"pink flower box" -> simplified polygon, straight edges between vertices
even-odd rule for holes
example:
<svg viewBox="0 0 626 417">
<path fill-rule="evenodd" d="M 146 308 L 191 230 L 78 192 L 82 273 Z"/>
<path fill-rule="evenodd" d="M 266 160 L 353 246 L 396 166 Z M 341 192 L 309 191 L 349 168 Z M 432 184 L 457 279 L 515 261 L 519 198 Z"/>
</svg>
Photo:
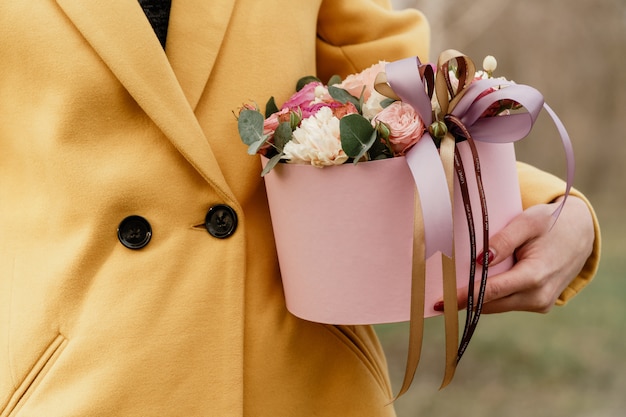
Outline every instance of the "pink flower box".
<svg viewBox="0 0 626 417">
<path fill-rule="evenodd" d="M 415 182 L 404 156 L 389 159 L 326 167 L 322 169 L 306 165 L 278 164 L 265 178 L 287 307 L 295 316 L 311 321 L 332 324 L 370 324 L 408 321 L 410 316 Z M 490 234 L 496 233 L 522 210 L 513 144 L 477 143 L 488 207 Z M 468 281 L 469 261 L 469 241 L 466 220 L 458 184 L 455 184 L 454 229 L 458 287 L 465 287 Z M 427 269 L 425 306 L 424 317 L 438 315 L 432 308 L 443 295 L 440 253 L 425 260 Z M 475 218 L 477 243 L 482 241 L 480 207 L 472 169 L 466 168 Z M 465 166 L 472 167 L 472 159 L 466 141 L 458 144 Z M 514 262 L 510 260 L 488 270 L 490 276 L 509 269 Z M 481 272 L 477 270 L 476 281 L 478 286 Z"/>
</svg>

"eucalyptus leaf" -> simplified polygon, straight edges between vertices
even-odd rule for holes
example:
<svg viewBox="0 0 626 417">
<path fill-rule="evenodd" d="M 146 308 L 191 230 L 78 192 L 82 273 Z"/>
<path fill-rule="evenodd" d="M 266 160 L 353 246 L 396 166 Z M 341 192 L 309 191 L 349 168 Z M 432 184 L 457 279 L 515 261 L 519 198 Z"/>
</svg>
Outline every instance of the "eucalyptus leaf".
<svg viewBox="0 0 626 417">
<path fill-rule="evenodd" d="M 265 113 L 265 118 L 269 117 L 280 110 L 276 104 L 275 99 L 272 95 L 266 104 Z"/>
<path fill-rule="evenodd" d="M 282 153 L 277 154 L 268 161 L 261 174 L 262 177 L 268 174 L 279 162 L 284 155 L 284 153 L 280 152 Z"/>
<path fill-rule="evenodd" d="M 392 104 L 392 103 L 397 101 L 391 98 L 387 98 L 382 100 L 381 100 L 380 104 L 382 108 L 385 108 Z"/>
<path fill-rule="evenodd" d="M 302 120 L 302 112 L 300 107 L 297 107 L 299 108 L 293 111 L 290 111 L 289 116 L 289 121 L 291 129 L 294 130 L 299 126 Z"/>
<path fill-rule="evenodd" d="M 265 136 L 263 139 L 250 144 L 247 151 L 249 155 L 253 155 L 257 154 L 260 149 L 266 144 L 268 136 Z"/>
<path fill-rule="evenodd" d="M 306 85 L 312 82 L 318 82 L 322 83 L 320 79 L 314 76 L 306 76 L 298 80 L 296 87 L 296 92 L 298 92 Z"/>
<path fill-rule="evenodd" d="M 290 122 L 281 122 L 277 128 L 274 133 L 274 145 L 281 153 L 284 147 L 292 138 L 292 130 Z"/>
<path fill-rule="evenodd" d="M 368 152 L 371 147 L 376 141 L 378 136 L 376 131 L 373 131 L 369 139 L 358 155 L 354 157 L 354 164 L 356 165 L 363 157 L 367 155 Z"/>
<path fill-rule="evenodd" d="M 266 139 L 263 133 L 264 116 L 259 111 L 247 109 L 245 109 L 240 112 L 238 120 L 238 128 L 239 134 L 245 145 L 252 145 L 259 141 L 263 141 Z"/>
<path fill-rule="evenodd" d="M 342 149 L 350 157 L 355 159 L 355 163 L 365 155 L 374 143 L 377 137 L 377 133 L 368 120 L 364 117 L 358 114 L 351 114 L 343 117 L 340 121 L 340 133 Z"/>
<path fill-rule="evenodd" d="M 331 97 L 340 102 L 344 104 L 351 102 L 356 107 L 358 112 L 361 113 L 361 105 L 360 100 L 355 97 L 348 92 L 344 89 L 338 87 L 332 86 L 328 86 L 328 90 Z"/>
<path fill-rule="evenodd" d="M 369 155 L 372 160 L 384 159 L 391 157 L 390 151 L 386 144 L 381 140 L 375 140 L 369 150 Z M 377 137 L 381 136 L 378 132 Z"/>
<path fill-rule="evenodd" d="M 374 157 L 372 157 L 372 160 L 380 160 L 392 158 L 392 156 L 391 156 L 386 153 L 383 153 L 379 154 Z"/>
<path fill-rule="evenodd" d="M 336 85 L 334 84 L 339 84 L 342 82 L 342 78 L 338 75 L 333 75 L 329 80 L 327 84 L 329 86 Z"/>
</svg>

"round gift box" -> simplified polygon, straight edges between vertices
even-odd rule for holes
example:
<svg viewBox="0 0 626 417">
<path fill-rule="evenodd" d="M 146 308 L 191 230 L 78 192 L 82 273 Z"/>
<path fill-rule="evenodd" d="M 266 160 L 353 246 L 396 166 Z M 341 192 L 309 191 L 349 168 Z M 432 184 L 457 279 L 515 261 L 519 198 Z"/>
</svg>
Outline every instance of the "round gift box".
<svg viewBox="0 0 626 417">
<path fill-rule="evenodd" d="M 333 324 L 370 324 L 409 321 L 415 203 L 415 183 L 405 157 L 318 168 L 309 165 L 279 164 L 264 177 L 268 198 L 287 307 L 292 314 L 310 321 Z M 521 210 L 513 144 L 478 144 L 484 186 L 489 208 L 490 233 L 499 230 Z M 457 283 L 459 287 L 467 285 L 469 266 L 469 242 L 464 210 L 457 183 L 455 193 L 454 216 Z M 436 254 L 425 261 L 427 271 L 425 317 L 439 314 L 431 308 L 442 296 L 440 255 Z M 480 206 L 475 191 L 472 158 L 465 143 L 459 144 L 472 194 L 478 245 L 482 240 Z M 490 275 L 511 267 L 511 261 L 490 270 Z M 476 276 L 480 280 L 480 268 Z M 419 195 L 423 200 L 429 196 Z"/>
</svg>

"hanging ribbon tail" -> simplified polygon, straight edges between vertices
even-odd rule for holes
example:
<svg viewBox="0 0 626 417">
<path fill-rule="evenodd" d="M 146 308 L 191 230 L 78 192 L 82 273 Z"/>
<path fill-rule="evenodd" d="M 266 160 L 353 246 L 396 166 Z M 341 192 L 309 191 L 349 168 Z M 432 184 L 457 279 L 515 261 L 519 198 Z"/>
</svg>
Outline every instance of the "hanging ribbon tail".
<svg viewBox="0 0 626 417">
<path fill-rule="evenodd" d="M 426 274 L 425 257 L 425 246 L 424 241 L 421 237 L 423 234 L 423 224 L 421 220 L 420 209 L 419 195 L 416 188 L 415 193 L 415 205 L 413 243 L 413 253 L 410 319 L 408 352 L 404 378 L 402 385 L 398 393 L 391 402 L 394 401 L 407 392 L 411 385 L 418 367 L 421 355 L 424 329 L 425 285 Z"/>
<path fill-rule="evenodd" d="M 545 103 L 544 103 L 543 107 L 551 117 L 560 135 L 566 158 L 566 188 L 564 196 L 556 210 L 552 213 L 553 219 L 551 227 L 554 226 L 563 208 L 572 187 L 575 173 L 575 163 L 573 147 L 568 133 L 565 127 L 554 111 Z"/>
<path fill-rule="evenodd" d="M 426 260 L 437 252 L 443 253 L 449 259 L 453 258 L 454 246 L 452 207 L 450 199 L 449 186 L 437 148 L 429 134 L 425 133 L 418 143 L 406 154 L 406 160 L 416 185 L 415 194 L 415 209 L 413 241 L 413 255 L 409 341 L 408 353 L 404 379 L 400 390 L 393 401 L 397 400 L 400 396 L 407 392 L 412 382 L 420 360 L 422 345 L 424 323 L 426 264 Z M 454 264 L 451 271 L 448 267 L 448 278 L 455 279 Z M 456 283 L 453 284 L 456 293 Z M 444 266 L 444 278 L 446 270 Z"/>
<path fill-rule="evenodd" d="M 444 388 L 453 379 L 457 363 L 457 353 L 459 337 L 458 307 L 454 242 L 453 240 L 451 256 L 441 256 L 442 266 L 444 313 L 445 335 L 445 368 L 443 381 L 440 389 Z M 442 140 L 440 146 L 440 160 L 445 173 L 446 182 L 446 186 L 445 190 L 448 190 L 450 203 L 454 205 L 454 167 L 455 139 L 448 133 Z"/>
<path fill-rule="evenodd" d="M 447 193 L 448 188 L 444 171 L 439 157 L 439 153 L 429 133 L 425 132 L 423 136 L 405 156 L 420 195 L 420 201 L 423 217 L 425 246 L 425 260 L 440 250 L 446 256 L 451 257 L 453 244 L 452 206 Z M 390 94 L 397 95 L 403 102 L 412 106 L 418 113 L 426 126 L 430 125 L 432 121 L 432 110 L 430 98 L 426 92 L 426 87 L 419 72 L 420 60 L 416 57 L 412 57 L 386 64 L 385 70 L 386 78 L 377 80 L 376 89 L 382 94 Z"/>
<path fill-rule="evenodd" d="M 444 281 L 444 303 L 445 307 L 444 311 L 445 333 L 445 371 L 440 390 L 444 388 L 453 380 L 457 365 L 457 357 L 459 338 L 459 329 L 456 284 L 456 280 L 452 281 L 445 278 L 446 276 L 455 278 L 456 274 L 455 262 L 454 258 L 442 257 L 442 261 Z"/>
<path fill-rule="evenodd" d="M 424 232 L 424 256 L 420 259 L 423 265 L 417 266 L 414 258 L 414 273 L 421 274 L 427 259 L 439 251 L 443 254 L 442 259 L 444 303 L 447 307 L 444 312 L 446 332 L 446 368 L 442 388 L 452 380 L 456 367 L 456 358 L 458 342 L 458 314 L 456 288 L 456 271 L 454 257 L 454 241 L 452 204 L 454 192 L 453 163 L 455 140 L 450 136 L 443 140 L 439 151 L 429 133 L 425 132 L 423 136 L 406 155 L 406 159 L 415 181 L 419 196 Z M 420 61 L 415 57 L 386 64 L 385 77 L 376 81 L 376 89 L 382 94 L 390 93 L 413 107 L 418 113 L 427 127 L 432 123 L 432 104 L 419 70 Z M 404 382 L 399 395 L 403 394 L 411 384 L 419 358 L 421 347 L 423 320 L 424 296 L 413 291 L 411 307 L 411 323 L 409 355 Z M 420 351 L 415 347 L 419 337 Z"/>
<path fill-rule="evenodd" d="M 429 258 L 438 251 L 448 257 L 452 257 L 453 249 L 453 214 L 448 184 L 438 151 L 430 135 L 426 133 L 406 155 L 406 160 L 414 179 L 420 198 L 420 203 L 424 228 L 425 252 L 424 260 Z"/>
</svg>

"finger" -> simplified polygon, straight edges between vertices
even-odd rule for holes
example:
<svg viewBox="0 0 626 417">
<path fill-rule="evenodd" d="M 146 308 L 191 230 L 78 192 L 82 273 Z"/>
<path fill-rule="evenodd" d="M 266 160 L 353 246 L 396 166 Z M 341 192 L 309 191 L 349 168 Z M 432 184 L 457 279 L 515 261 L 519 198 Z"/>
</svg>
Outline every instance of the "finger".
<svg viewBox="0 0 626 417">
<path fill-rule="evenodd" d="M 483 297 L 484 308 L 486 308 L 487 304 L 506 299 L 516 294 L 529 292 L 537 289 L 539 283 L 536 280 L 528 277 L 538 277 L 537 271 L 542 267 L 533 259 L 523 259 L 514 265 L 512 269 L 489 277 L 485 286 Z M 468 287 L 458 288 L 457 294 L 458 308 L 461 309 L 466 308 L 469 296 Z M 480 286 L 477 281 L 474 286 L 474 300 L 475 304 L 479 298 Z M 507 300 L 506 305 L 511 305 L 511 300 Z"/>
<path fill-rule="evenodd" d="M 516 294 L 498 300 L 483 304 L 482 314 L 496 314 L 506 312 L 515 311 L 519 311 L 518 305 L 519 305 L 520 294 Z"/>
<path fill-rule="evenodd" d="M 531 240 L 542 235 L 549 230 L 551 222 L 551 212 L 548 205 L 538 205 L 528 209 L 516 217 L 504 228 L 489 239 L 490 260 L 489 265 L 496 265 L 514 254 L 515 250 Z"/>
</svg>

